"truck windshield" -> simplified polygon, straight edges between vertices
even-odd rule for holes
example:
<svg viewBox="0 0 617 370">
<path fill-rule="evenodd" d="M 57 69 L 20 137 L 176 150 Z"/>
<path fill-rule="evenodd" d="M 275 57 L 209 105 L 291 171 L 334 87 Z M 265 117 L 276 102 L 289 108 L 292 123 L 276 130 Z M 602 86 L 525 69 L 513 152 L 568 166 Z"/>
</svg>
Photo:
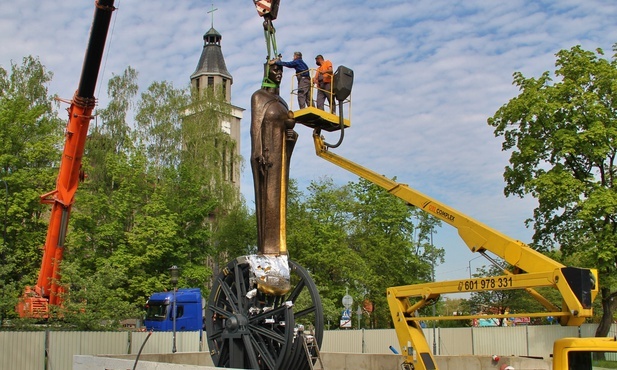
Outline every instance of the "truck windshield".
<svg viewBox="0 0 617 370">
<path fill-rule="evenodd" d="M 164 321 L 167 316 L 167 311 L 169 304 L 165 302 L 149 302 L 146 307 L 146 320 Z"/>
<path fill-rule="evenodd" d="M 584 370 L 596 370 L 617 369 L 617 352 L 600 352 L 578 351 L 573 351 L 568 353 L 569 369 Z"/>
<path fill-rule="evenodd" d="M 592 357 L 592 369 L 617 369 L 617 352 L 593 352 Z"/>
</svg>

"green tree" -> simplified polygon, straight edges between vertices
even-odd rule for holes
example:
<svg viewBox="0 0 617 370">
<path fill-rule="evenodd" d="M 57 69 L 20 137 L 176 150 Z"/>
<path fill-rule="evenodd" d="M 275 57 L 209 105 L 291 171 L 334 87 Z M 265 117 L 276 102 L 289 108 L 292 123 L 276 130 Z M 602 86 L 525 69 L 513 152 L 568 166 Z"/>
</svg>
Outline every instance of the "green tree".
<svg viewBox="0 0 617 370">
<path fill-rule="evenodd" d="M 365 260 L 373 274 L 365 283 L 365 298 L 370 300 L 377 309 L 372 316 L 374 326 L 376 321 L 389 322 L 390 316 L 384 292 L 388 287 L 405 285 L 433 280 L 432 272 L 433 266 L 443 262 L 444 251 L 431 244 L 431 236 L 438 221 L 424 212 L 409 206 L 405 202 L 366 180 L 360 179 L 357 183 L 353 183 L 349 186 L 355 202 L 350 219 L 350 244 Z"/>
<path fill-rule="evenodd" d="M 176 168 L 179 164 L 182 147 L 181 138 L 181 124 L 184 111 L 189 104 L 190 97 L 185 89 L 175 89 L 170 82 L 153 82 L 142 95 L 137 107 L 138 111 L 135 118 L 139 138 L 146 147 L 151 169 L 160 179 L 163 175 L 162 171 Z"/>
<path fill-rule="evenodd" d="M 336 186 L 330 177 L 316 181 L 312 181 L 308 188 L 308 196 L 301 192 L 294 181 L 290 181 L 287 211 L 287 244 L 291 258 L 308 270 L 319 289 L 326 321 L 332 323 L 334 328 L 338 327 L 338 322 L 342 308 L 341 300 L 349 286 L 351 294 L 355 296 L 354 300 L 358 302 L 363 291 L 363 280 L 371 275 L 365 260 L 354 249 L 350 248 L 347 231 L 350 214 L 350 206 L 353 200 L 347 188 Z"/>
<path fill-rule="evenodd" d="M 206 288 L 212 276 L 211 262 L 229 258 L 227 251 L 247 243 L 240 228 L 249 216 L 235 188 L 226 176 L 227 159 L 240 160 L 229 156 L 234 147 L 228 135 L 222 131 L 220 121 L 229 111 L 222 98 L 211 91 L 190 96 L 187 89 L 176 89 L 168 82 L 154 82 L 142 95 L 136 106 L 136 131 L 128 123 L 131 103 L 116 101 L 120 99 L 131 99 L 137 91 L 136 82 L 137 73 L 129 67 L 122 75 L 112 77 L 109 88 L 110 104 L 101 110 L 98 125 L 93 128 L 88 148 L 87 169 L 88 176 L 76 203 L 70 238 L 72 247 L 69 259 L 72 275 L 67 281 L 72 287 L 71 294 L 82 296 L 88 292 L 100 292 L 110 299 L 128 302 L 133 310 L 140 308 L 152 292 L 170 289 L 168 267 L 175 264 L 182 269 L 179 285 Z M 130 310 L 105 311 L 103 306 L 92 308 L 92 314 L 108 323 L 116 322 Z M 81 300 L 71 299 L 72 304 L 95 304 L 96 299 L 85 296 Z M 114 279 L 107 278 L 100 268 L 114 268 L 118 273 Z M 90 278 L 101 275 L 99 280 Z"/>
<path fill-rule="evenodd" d="M 91 126 L 91 134 L 86 145 L 84 168 L 87 175 L 86 180 L 77 193 L 68 235 L 67 250 L 63 264 L 67 266 L 67 273 L 63 275 L 63 282 L 71 288 L 65 318 L 73 324 L 85 328 L 96 328 L 102 321 L 113 326 L 142 305 L 154 286 L 158 290 L 164 287 L 161 277 L 167 274 L 156 247 L 166 251 L 176 249 L 168 247 L 176 229 L 173 213 L 168 211 L 162 196 L 156 194 L 155 180 L 147 172 L 148 164 L 144 147 L 136 143 L 136 136 L 129 124 L 132 102 L 138 90 L 136 71 L 129 67 L 121 75 L 113 76 L 108 83 L 109 105 L 100 110 L 96 124 Z M 94 321 L 91 327 L 84 327 L 85 320 L 70 312 L 85 312 Z M 125 302 L 125 305 L 112 305 L 100 303 L 104 299 L 113 302 Z M 107 276 L 107 268 L 116 272 L 113 276 Z"/>
<path fill-rule="evenodd" d="M 233 184 L 231 175 L 235 168 L 239 168 L 241 158 L 234 156 L 236 143 L 223 129 L 221 123 L 228 118 L 232 107 L 226 102 L 222 92 L 211 89 L 205 89 L 200 92 L 192 91 L 190 98 L 190 105 L 184 109 L 180 127 L 181 150 L 176 177 L 170 187 L 172 191 L 168 198 L 174 202 L 169 206 L 179 214 L 182 226 L 181 235 L 186 242 L 190 255 L 202 265 L 206 265 L 206 258 L 211 258 L 215 265 L 225 264 L 228 259 L 236 257 L 228 255 L 227 244 L 217 244 L 213 235 L 221 229 L 220 223 L 230 214 L 234 217 L 241 211 L 242 205 L 237 187 Z M 227 222 L 226 226 L 233 226 Z"/>
<path fill-rule="evenodd" d="M 517 290 L 486 290 L 471 293 L 468 303 L 471 312 L 489 314 L 523 313 L 540 312 L 545 310 L 523 290 Z M 504 275 L 504 269 L 494 265 L 489 265 L 488 267 L 484 266 L 480 267 L 474 275 L 474 278 L 481 278 Z M 499 325 L 503 325 L 503 318 L 499 320 Z M 553 303 L 561 303 L 559 301 Z"/>
<path fill-rule="evenodd" d="M 430 280 L 432 259 L 425 259 L 425 251 L 431 251 L 430 246 L 424 242 L 420 229 L 426 226 L 417 217 L 416 210 L 383 190 L 365 180 L 337 187 L 329 177 L 310 183 L 307 196 L 301 193 L 293 182 L 288 195 L 288 245 L 292 258 L 308 269 L 319 288 L 326 318 L 337 325 L 342 307 L 341 300 L 348 288 L 357 305 L 373 306 L 373 313 L 365 312 L 365 326 L 380 328 L 389 327 L 390 317 L 385 294 L 387 287 L 408 284 Z M 418 239 L 422 245 L 418 247 Z"/>
<path fill-rule="evenodd" d="M 468 299 L 460 298 L 452 298 L 444 297 L 437 302 L 437 311 L 439 316 L 453 316 L 470 315 Z M 468 327 L 472 324 L 470 320 L 443 320 L 437 322 L 437 327 Z"/>
<path fill-rule="evenodd" d="M 603 314 L 596 336 L 606 336 L 617 304 L 617 217 L 617 199 L 615 158 L 617 146 L 617 101 L 615 97 L 617 93 L 617 58 L 605 59 L 602 50 L 586 51 L 577 46 L 557 53 L 555 76 L 558 81 L 553 81 L 549 72 L 545 72 L 538 78 L 526 78 L 519 72 L 514 73 L 514 83 L 522 92 L 500 108 L 488 121 L 497 137 L 503 136 L 503 151 L 511 151 L 510 164 L 503 173 L 506 182 L 505 195 L 523 196 L 530 194 L 539 201 L 531 220 L 535 232 L 533 238 L 535 247 L 543 251 L 558 246 L 566 256 L 577 253 L 581 256 L 581 262 L 589 267 L 598 267 L 600 274 L 600 286 Z"/>
<path fill-rule="evenodd" d="M 238 205 L 230 210 L 225 216 L 221 218 L 217 224 L 217 228 L 214 233 L 213 238 L 216 250 L 225 255 L 230 259 L 239 256 L 257 253 L 257 235 L 255 215 L 249 211 L 242 200 Z"/>
<path fill-rule="evenodd" d="M 76 330 L 116 330 L 120 325 L 122 319 L 135 317 L 139 317 L 140 313 L 134 302 L 133 297 L 129 296 L 127 291 L 120 289 L 129 279 L 126 264 L 119 264 L 115 261 L 102 259 L 98 261 L 97 269 L 90 274 L 83 274 L 79 259 L 67 260 L 63 264 L 63 283 L 72 288 L 65 293 L 61 316 L 53 315 L 49 322 L 66 327 L 67 325 Z"/>
<path fill-rule="evenodd" d="M 115 75 L 109 80 L 107 92 L 110 99 L 107 107 L 99 111 L 98 113 L 103 123 L 100 127 L 101 133 L 105 134 L 112 140 L 114 153 L 120 153 L 129 150 L 134 146 L 135 138 L 131 131 L 129 124 L 128 116 L 134 104 L 133 102 L 139 88 L 137 82 L 138 72 L 129 65 L 121 75 Z"/>
<path fill-rule="evenodd" d="M 45 69 L 38 59 L 30 56 L 23 59 L 21 64 L 11 64 L 10 71 L 0 67 L 0 188 L 2 192 L 1 200 L 2 238 L 0 242 L 0 293 L 0 322 L 7 317 L 14 317 L 13 308 L 26 285 L 34 285 L 41 262 L 41 253 L 40 249 L 44 242 L 47 227 L 46 218 L 49 212 L 49 207 L 41 204 L 39 196 L 53 190 L 60 159 L 59 147 L 62 140 L 62 132 L 63 122 L 58 117 L 52 105 L 53 97 L 49 95 L 47 85 L 51 81 L 52 73 Z"/>
<path fill-rule="evenodd" d="M 182 267 L 180 286 L 206 287 L 211 277 L 210 260 L 229 257 L 232 252 L 254 248 L 253 229 L 244 229 L 252 219 L 230 179 L 230 174 L 240 166 L 240 158 L 235 156 L 235 144 L 222 129 L 220 123 L 229 113 L 230 108 L 220 93 L 210 90 L 202 94 L 189 94 L 188 89 L 176 89 L 168 82 L 156 82 L 143 94 L 137 106 L 133 103 L 138 90 L 136 71 L 129 66 L 124 72 L 111 78 L 108 85 L 109 105 L 98 112 L 91 128 L 83 164 L 86 180 L 80 186 L 72 212 L 64 257 L 62 284 L 68 289 L 62 323 L 81 329 L 100 329 L 116 327 L 121 319 L 136 315 L 150 293 L 168 288 L 168 268 L 174 264 Z M 0 256 L 3 262 L 0 268 L 0 323 L 7 317 L 15 317 L 13 308 L 24 287 L 35 282 L 41 259 L 41 249 L 48 226 L 49 207 L 40 204 L 39 196 L 53 190 L 59 164 L 63 122 L 55 115 L 46 86 L 52 76 L 35 58 L 26 57 L 21 65 L 12 64 L 10 70 L 0 69 L 0 183 L 2 192 Z M 136 130 L 132 129 L 132 113 L 136 106 Z"/>
<path fill-rule="evenodd" d="M 88 178 L 91 182 L 91 187 L 101 192 L 108 193 L 113 190 L 114 184 L 110 178 L 110 172 L 107 168 L 108 162 L 113 160 L 110 156 L 127 154 L 135 145 L 135 137 L 129 125 L 128 117 L 134 105 L 133 101 L 138 91 L 137 79 L 139 74 L 129 65 L 122 74 L 113 76 L 108 82 L 107 93 L 110 99 L 107 107 L 98 110 L 96 118 L 90 127 L 90 131 L 84 154 L 84 167 L 87 171 Z"/>
</svg>

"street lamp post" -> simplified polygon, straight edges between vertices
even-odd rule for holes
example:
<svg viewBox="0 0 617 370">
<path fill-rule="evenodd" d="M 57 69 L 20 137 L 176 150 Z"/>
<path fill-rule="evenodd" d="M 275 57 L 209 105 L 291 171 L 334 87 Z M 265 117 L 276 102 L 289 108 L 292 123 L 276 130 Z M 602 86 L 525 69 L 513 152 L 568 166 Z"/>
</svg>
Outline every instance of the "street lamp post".
<svg viewBox="0 0 617 370">
<path fill-rule="evenodd" d="M 179 274 L 179 268 L 174 264 L 170 269 L 169 267 L 171 278 L 171 283 L 173 287 L 173 291 L 172 314 L 172 332 L 173 330 L 172 339 L 172 353 L 176 353 L 176 321 L 177 313 L 176 296 L 177 286 Z"/>
<path fill-rule="evenodd" d="M 6 181 L 4 180 L 0 180 L 4 183 L 5 189 L 5 200 L 4 219 L 3 240 L 6 245 L 7 231 L 8 211 L 8 202 L 9 198 L 8 185 Z"/>
<path fill-rule="evenodd" d="M 5 203 L 4 212 L 3 227 L 4 225 L 3 232 L 3 246 L 2 251 L 0 254 L 0 260 L 5 262 L 5 257 L 4 252 L 7 248 L 7 233 L 8 211 L 8 204 L 9 198 L 8 185 L 6 181 L 3 179 L 1 180 L 4 184 L 5 190 Z M 0 327 L 3 325 L 3 321 L 5 316 L 5 309 L 3 305 L 0 312 Z M 4 300 L 5 284 L 2 282 L 2 296 Z"/>
</svg>

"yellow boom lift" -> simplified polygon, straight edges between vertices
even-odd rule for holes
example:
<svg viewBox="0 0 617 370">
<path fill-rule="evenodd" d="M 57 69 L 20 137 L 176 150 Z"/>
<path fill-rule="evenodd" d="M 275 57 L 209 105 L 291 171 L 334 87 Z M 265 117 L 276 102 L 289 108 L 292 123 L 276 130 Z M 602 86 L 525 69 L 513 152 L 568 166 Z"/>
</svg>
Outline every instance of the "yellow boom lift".
<svg viewBox="0 0 617 370">
<path fill-rule="evenodd" d="M 343 119 L 343 103 L 351 104 L 350 94 L 353 81 L 353 70 L 340 66 L 334 74 L 332 94 L 340 103 L 338 122 L 336 116 L 311 107 L 295 112 L 296 121 L 314 129 L 313 137 L 316 154 L 327 161 L 383 188 L 391 194 L 445 222 L 456 228 L 460 237 L 472 252 L 480 254 L 494 262 L 488 252 L 502 259 L 514 268 L 510 271 L 504 270 L 503 276 L 496 276 L 393 287 L 387 289 L 387 299 L 404 360 L 403 369 L 438 369 L 420 325 L 420 320 L 451 320 L 472 319 L 478 316 L 418 317 L 418 310 L 436 301 L 441 294 L 516 289 L 524 289 L 547 310 L 539 313 L 482 315 L 483 318 L 509 318 L 518 316 L 537 317 L 555 316 L 561 325 L 579 326 L 592 315 L 592 303 L 598 292 L 598 270 L 565 266 L 538 252 L 522 242 L 509 237 L 470 217 L 411 188 L 405 184 L 399 183 L 336 154 L 329 150 L 341 144 L 345 127 L 349 127 L 349 121 Z M 591 352 L 617 352 L 617 344 L 614 338 L 566 338 L 555 343 L 554 369 L 591 369 Z M 558 291 L 563 300 L 559 308 L 536 291 L 537 287 L 551 287 Z M 327 143 L 321 135 L 322 129 L 328 131 L 340 131 L 340 140 L 334 145 Z M 576 362 L 576 367 L 570 367 Z"/>
</svg>

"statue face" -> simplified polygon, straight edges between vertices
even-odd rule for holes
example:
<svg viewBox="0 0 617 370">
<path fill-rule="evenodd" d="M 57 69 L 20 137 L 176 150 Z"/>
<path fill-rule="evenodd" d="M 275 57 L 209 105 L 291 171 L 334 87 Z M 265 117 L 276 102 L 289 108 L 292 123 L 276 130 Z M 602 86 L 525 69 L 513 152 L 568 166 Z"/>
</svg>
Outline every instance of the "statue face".
<svg viewBox="0 0 617 370">
<path fill-rule="evenodd" d="M 275 64 L 270 66 L 269 76 L 268 76 L 270 80 L 278 84 L 282 81 L 282 74 L 283 74 L 282 70 L 282 66 L 279 66 Z"/>
</svg>

